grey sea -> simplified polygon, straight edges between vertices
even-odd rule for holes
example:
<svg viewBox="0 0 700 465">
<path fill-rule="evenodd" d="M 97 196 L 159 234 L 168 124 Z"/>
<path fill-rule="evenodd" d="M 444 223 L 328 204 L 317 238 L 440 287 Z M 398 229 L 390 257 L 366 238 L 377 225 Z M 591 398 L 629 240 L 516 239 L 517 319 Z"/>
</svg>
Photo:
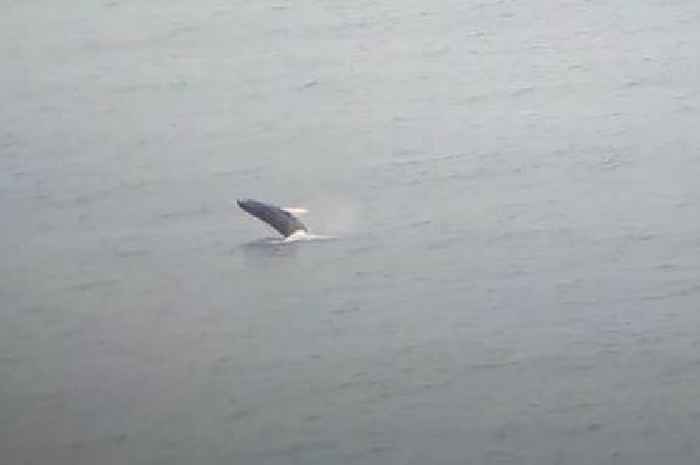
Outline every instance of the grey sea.
<svg viewBox="0 0 700 465">
<path fill-rule="evenodd" d="M 207 0 L 23 0 L 0 4 L 0 463 L 9 465 L 236 464 L 530 464 L 697 465 L 700 458 L 700 3 L 693 0 L 480 0 L 275 1 Z M 333 238 L 278 244 L 274 231 L 234 206 L 241 196 L 310 211 L 303 218 L 313 233 Z"/>
</svg>

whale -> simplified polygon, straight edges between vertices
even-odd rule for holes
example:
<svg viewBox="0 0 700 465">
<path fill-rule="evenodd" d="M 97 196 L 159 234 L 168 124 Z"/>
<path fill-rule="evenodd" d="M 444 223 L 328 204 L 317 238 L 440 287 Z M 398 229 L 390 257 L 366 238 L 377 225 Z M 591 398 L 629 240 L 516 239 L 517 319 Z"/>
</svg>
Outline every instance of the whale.
<svg viewBox="0 0 700 465">
<path fill-rule="evenodd" d="M 285 238 L 288 238 L 296 233 L 308 231 L 306 226 L 292 213 L 295 211 L 302 212 L 305 210 L 295 209 L 287 209 L 274 205 L 251 199 L 237 199 L 238 206 L 247 213 L 269 225 Z"/>
</svg>

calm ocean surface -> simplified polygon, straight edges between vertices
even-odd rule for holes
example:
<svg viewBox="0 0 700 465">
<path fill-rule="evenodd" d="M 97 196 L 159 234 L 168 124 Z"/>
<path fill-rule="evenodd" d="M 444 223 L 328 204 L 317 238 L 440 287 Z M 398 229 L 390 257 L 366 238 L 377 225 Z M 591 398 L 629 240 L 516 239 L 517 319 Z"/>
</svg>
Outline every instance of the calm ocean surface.
<svg viewBox="0 0 700 465">
<path fill-rule="evenodd" d="M 0 5 L 0 212 L 0 462 L 10 465 L 175 464 L 532 464 L 696 465 L 700 460 L 700 8 L 698 1 L 393 0 L 369 1 L 31 1 Z M 337 239 L 277 245 L 264 241 L 275 233 L 231 204 L 239 196 L 310 209 L 304 219 L 313 231 Z"/>
</svg>

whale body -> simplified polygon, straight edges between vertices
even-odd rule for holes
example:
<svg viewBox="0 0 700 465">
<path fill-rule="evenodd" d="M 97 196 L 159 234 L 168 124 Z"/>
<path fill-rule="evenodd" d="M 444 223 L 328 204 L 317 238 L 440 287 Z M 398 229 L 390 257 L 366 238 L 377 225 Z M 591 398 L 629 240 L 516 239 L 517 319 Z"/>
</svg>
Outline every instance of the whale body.
<svg viewBox="0 0 700 465">
<path fill-rule="evenodd" d="M 286 238 L 299 231 L 307 232 L 306 226 L 295 216 L 289 211 L 280 207 L 251 199 L 238 199 L 237 203 L 239 207 L 249 214 L 259 219 L 269 225 Z"/>
</svg>

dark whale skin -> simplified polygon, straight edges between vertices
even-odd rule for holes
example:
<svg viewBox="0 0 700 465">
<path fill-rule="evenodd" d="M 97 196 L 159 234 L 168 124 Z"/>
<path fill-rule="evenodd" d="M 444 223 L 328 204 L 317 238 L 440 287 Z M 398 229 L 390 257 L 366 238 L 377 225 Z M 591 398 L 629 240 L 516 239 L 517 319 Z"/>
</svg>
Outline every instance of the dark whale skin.
<svg viewBox="0 0 700 465">
<path fill-rule="evenodd" d="M 298 231 L 307 231 L 306 227 L 300 220 L 290 213 L 277 206 L 250 199 L 238 199 L 237 203 L 239 207 L 251 215 L 259 219 L 269 225 L 286 238 Z"/>
</svg>

